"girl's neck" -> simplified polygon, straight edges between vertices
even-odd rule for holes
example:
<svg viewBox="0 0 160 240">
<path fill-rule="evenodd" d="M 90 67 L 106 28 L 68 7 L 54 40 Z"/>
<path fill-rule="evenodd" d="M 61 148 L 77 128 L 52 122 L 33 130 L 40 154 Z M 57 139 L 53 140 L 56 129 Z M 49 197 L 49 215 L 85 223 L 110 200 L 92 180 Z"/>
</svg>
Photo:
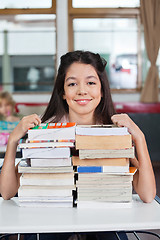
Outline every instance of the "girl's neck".
<svg viewBox="0 0 160 240">
<path fill-rule="evenodd" d="M 96 124 L 94 117 L 95 116 L 89 115 L 76 115 L 72 116 L 74 115 L 69 115 L 69 122 L 75 122 L 80 125 L 91 125 Z"/>
</svg>

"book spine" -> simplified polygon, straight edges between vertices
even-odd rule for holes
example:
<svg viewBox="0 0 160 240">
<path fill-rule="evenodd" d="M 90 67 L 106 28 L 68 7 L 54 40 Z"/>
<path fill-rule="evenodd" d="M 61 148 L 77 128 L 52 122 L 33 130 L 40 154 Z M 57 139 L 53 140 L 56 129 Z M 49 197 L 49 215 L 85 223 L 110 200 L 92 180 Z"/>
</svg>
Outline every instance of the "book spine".
<svg viewBox="0 0 160 240">
<path fill-rule="evenodd" d="M 77 168 L 77 172 L 82 173 L 90 173 L 103 172 L 103 167 L 101 166 L 78 166 Z"/>
</svg>

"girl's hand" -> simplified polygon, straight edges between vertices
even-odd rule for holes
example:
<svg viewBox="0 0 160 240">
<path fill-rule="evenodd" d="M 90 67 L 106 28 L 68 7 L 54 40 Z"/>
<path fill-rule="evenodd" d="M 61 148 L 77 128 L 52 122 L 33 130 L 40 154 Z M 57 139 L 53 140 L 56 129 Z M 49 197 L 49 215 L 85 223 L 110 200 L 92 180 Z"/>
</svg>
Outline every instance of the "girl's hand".
<svg viewBox="0 0 160 240">
<path fill-rule="evenodd" d="M 127 114 L 116 114 L 112 116 L 111 119 L 114 124 L 120 127 L 127 127 L 129 132 L 132 136 L 133 141 L 135 141 L 140 138 L 144 137 L 143 133 L 142 132 L 139 128 L 131 119 Z"/>
<path fill-rule="evenodd" d="M 17 143 L 18 143 L 18 142 L 27 132 L 29 128 L 32 128 L 40 124 L 41 124 L 41 120 L 37 114 L 31 114 L 33 115 L 26 116 L 22 118 L 22 119 L 12 132 L 10 135 L 9 140 L 10 142 L 11 140 Z"/>
</svg>

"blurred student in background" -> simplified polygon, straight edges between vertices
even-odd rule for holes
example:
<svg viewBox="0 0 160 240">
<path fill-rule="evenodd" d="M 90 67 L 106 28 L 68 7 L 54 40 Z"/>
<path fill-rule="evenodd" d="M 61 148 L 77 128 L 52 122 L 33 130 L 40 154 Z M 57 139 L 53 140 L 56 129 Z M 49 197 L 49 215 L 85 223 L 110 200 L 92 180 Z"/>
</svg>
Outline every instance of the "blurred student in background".
<svg viewBox="0 0 160 240">
<path fill-rule="evenodd" d="M 15 110 L 15 106 L 16 104 L 12 97 L 10 93 L 6 91 L 2 92 L 0 92 L 0 120 L 2 121 L 15 122 L 20 120 L 20 118 L 16 112 Z"/>
</svg>

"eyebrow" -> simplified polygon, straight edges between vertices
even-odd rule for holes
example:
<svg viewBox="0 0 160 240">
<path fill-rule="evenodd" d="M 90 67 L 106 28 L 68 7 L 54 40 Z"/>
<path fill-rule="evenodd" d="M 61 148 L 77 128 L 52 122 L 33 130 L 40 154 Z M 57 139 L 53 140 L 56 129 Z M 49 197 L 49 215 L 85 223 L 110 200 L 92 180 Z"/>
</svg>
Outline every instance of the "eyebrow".
<svg viewBox="0 0 160 240">
<path fill-rule="evenodd" d="M 93 78 L 97 80 L 98 80 L 96 76 L 90 75 L 85 78 L 87 79 Z M 76 77 L 68 77 L 65 81 L 67 82 L 69 80 L 76 80 Z"/>
<path fill-rule="evenodd" d="M 65 79 L 66 83 L 68 80 L 76 80 L 76 77 L 67 77 L 69 78 Z"/>
</svg>

